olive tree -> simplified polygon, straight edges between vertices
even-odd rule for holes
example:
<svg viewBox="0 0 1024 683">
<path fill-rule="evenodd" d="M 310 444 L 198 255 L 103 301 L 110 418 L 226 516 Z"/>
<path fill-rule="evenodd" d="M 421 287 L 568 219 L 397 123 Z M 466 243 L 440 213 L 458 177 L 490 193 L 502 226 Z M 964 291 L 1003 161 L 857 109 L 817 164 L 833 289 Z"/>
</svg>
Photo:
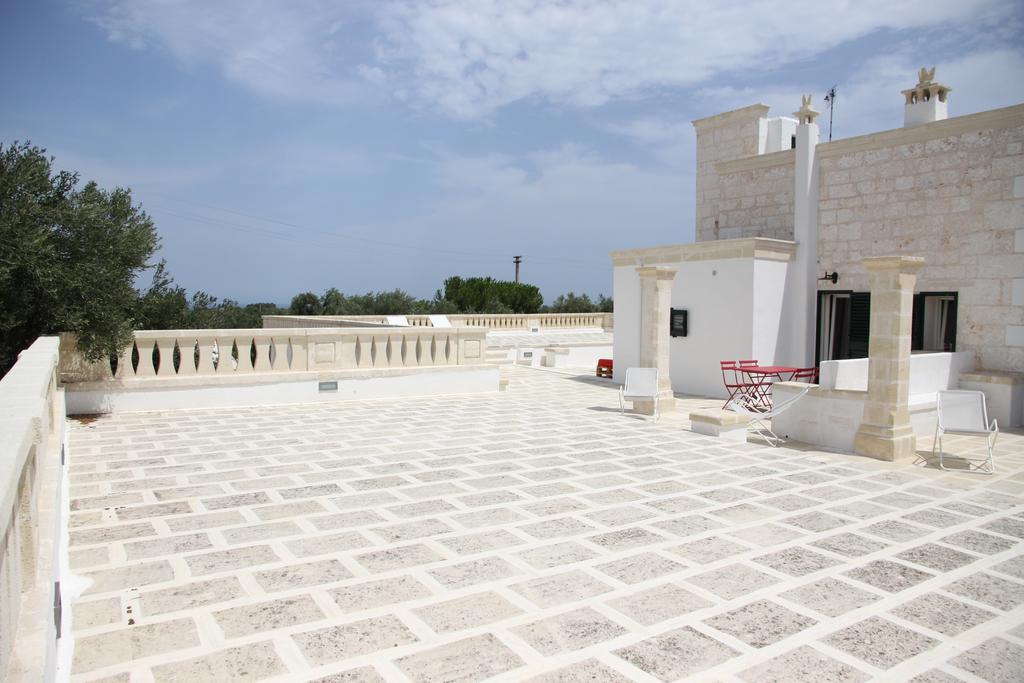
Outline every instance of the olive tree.
<svg viewBox="0 0 1024 683">
<path fill-rule="evenodd" d="M 158 247 L 159 239 L 151 219 L 132 203 L 130 190 L 119 188 L 107 192 L 92 181 L 80 187 L 78 174 L 54 170 L 52 157 L 46 156 L 45 150 L 23 142 L 5 146 L 0 142 L 0 372 L 6 371 L 15 361 L 18 353 L 40 335 L 71 332 L 77 335 L 79 347 L 88 360 L 96 361 L 117 353 L 130 342 L 138 296 L 134 282 Z"/>
</svg>

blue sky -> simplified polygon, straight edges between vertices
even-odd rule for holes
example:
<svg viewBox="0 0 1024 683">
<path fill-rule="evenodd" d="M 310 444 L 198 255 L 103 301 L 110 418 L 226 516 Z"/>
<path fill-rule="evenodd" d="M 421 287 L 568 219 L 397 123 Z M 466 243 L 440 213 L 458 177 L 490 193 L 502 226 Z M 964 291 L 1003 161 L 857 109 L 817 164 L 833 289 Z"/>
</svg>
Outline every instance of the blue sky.
<svg viewBox="0 0 1024 683">
<path fill-rule="evenodd" d="M 901 90 L 912 86 L 920 66 L 938 66 L 937 79 L 952 87 L 951 116 L 1024 102 L 1024 3 L 998 0 L 925 0 L 800 3 L 793 2 L 560 0 L 398 1 L 143 0 L 103 1 L 7 0 L 0 8 L 0 141 L 31 140 L 56 156 L 56 164 L 109 187 L 126 185 L 156 222 L 170 270 L 181 285 L 237 300 L 287 302 L 293 293 L 337 287 L 348 294 L 398 287 L 428 297 L 449 274 L 513 277 L 512 255 L 524 254 L 523 280 L 540 285 L 547 301 L 566 291 L 610 294 L 612 249 L 693 241 L 694 136 L 690 120 L 761 101 L 776 115 L 795 111 L 801 93 L 813 93 L 818 106 L 827 87 L 839 86 L 834 129 L 837 138 L 902 126 Z"/>
</svg>

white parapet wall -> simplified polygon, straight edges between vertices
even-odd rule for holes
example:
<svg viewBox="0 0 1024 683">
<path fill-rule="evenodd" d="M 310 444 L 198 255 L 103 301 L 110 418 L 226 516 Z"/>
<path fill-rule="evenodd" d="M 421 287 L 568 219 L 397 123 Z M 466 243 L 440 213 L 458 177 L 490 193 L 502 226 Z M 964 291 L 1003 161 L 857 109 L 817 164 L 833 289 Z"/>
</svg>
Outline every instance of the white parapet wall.
<svg viewBox="0 0 1024 683">
<path fill-rule="evenodd" d="M 856 432 L 862 421 L 867 384 L 868 359 L 837 360 L 820 363 L 819 385 L 809 391 L 806 396 L 773 420 L 773 430 L 780 436 L 834 450 L 852 451 Z M 911 425 L 917 437 L 928 437 L 935 429 L 937 391 L 964 387 L 961 378 L 974 377 L 975 357 L 973 351 L 952 353 L 929 353 L 912 355 L 910 365 L 910 389 L 908 407 Z M 786 382 L 773 384 L 773 401 L 781 403 L 796 395 L 804 386 L 798 383 Z M 990 409 L 1003 410 L 1001 403 L 990 401 Z"/>
<path fill-rule="evenodd" d="M 59 481 L 64 435 L 64 409 L 62 392 L 57 388 L 58 338 L 44 337 L 36 340 L 0 381 L 0 528 L 2 535 L 0 546 L 0 680 L 17 681 L 52 680 L 55 674 L 57 633 L 55 622 L 54 582 L 60 565 L 57 556 Z"/>
<path fill-rule="evenodd" d="M 485 364 L 486 328 L 387 328 L 139 331 L 112 369 L 108 364 L 85 364 L 69 336 L 62 339 L 61 372 L 69 414 L 91 414 L 128 411 L 280 404 L 370 398 L 498 391 L 499 369 Z"/>
</svg>

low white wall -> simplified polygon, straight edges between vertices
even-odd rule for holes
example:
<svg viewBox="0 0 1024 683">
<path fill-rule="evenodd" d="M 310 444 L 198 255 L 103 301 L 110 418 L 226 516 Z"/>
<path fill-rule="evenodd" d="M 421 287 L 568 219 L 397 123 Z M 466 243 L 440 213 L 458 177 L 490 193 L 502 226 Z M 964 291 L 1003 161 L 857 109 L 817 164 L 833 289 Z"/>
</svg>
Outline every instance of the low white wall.
<svg viewBox="0 0 1024 683">
<path fill-rule="evenodd" d="M 547 367 L 563 367 L 586 368 L 596 372 L 597 360 L 605 358 L 613 359 L 613 346 L 605 344 L 581 344 L 545 348 L 543 353 L 542 364 Z"/>
<path fill-rule="evenodd" d="M 344 400 L 494 392 L 498 391 L 499 367 L 478 365 L 423 368 L 412 370 L 353 371 L 333 373 L 294 373 L 286 375 L 252 375 L 225 381 L 221 378 L 205 378 L 205 382 L 196 380 L 154 379 L 148 381 L 84 383 L 69 386 L 66 396 L 68 414 L 90 414 L 306 403 Z M 319 382 L 337 382 L 337 390 L 320 392 Z"/>
<path fill-rule="evenodd" d="M 61 456 L 64 443 L 64 413 L 63 394 L 57 387 L 58 341 L 57 337 L 42 337 L 21 353 L 17 362 L 0 381 L 0 680 L 53 680 L 56 665 L 57 633 L 54 623 L 53 587 L 60 568 L 59 514 L 62 505 L 59 495 Z"/>
<path fill-rule="evenodd" d="M 987 411 L 989 420 L 996 419 L 1001 429 L 1016 428 L 1024 425 L 1024 375 L 1017 373 L 993 372 L 969 372 L 960 376 L 960 389 L 980 391 L 985 394 Z"/>
<path fill-rule="evenodd" d="M 791 407 L 773 420 L 773 428 L 781 436 L 835 450 L 852 451 L 854 436 L 863 419 L 863 406 L 866 396 L 868 359 L 850 359 L 839 361 L 827 361 L 820 364 L 820 385 Z M 909 419 L 916 437 L 932 436 L 935 429 L 937 392 L 944 389 L 967 388 L 960 386 L 959 376 L 972 370 L 976 361 L 973 352 L 916 354 L 911 357 L 910 372 Z M 776 383 L 772 389 L 775 402 L 782 402 L 796 393 L 802 385 L 795 383 Z"/>
</svg>

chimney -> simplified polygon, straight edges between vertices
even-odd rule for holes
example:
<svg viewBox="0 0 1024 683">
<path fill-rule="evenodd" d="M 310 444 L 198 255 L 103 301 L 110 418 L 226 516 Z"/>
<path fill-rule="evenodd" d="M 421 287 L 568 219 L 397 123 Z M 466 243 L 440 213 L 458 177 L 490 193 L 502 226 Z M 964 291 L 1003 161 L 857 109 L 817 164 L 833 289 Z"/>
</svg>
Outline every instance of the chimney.
<svg viewBox="0 0 1024 683">
<path fill-rule="evenodd" d="M 935 66 L 930 69 L 921 68 L 919 74 L 919 82 L 913 89 L 901 91 L 906 98 L 904 124 L 905 128 L 946 119 L 948 115 L 947 110 L 947 101 L 951 88 L 935 82 Z"/>
</svg>

